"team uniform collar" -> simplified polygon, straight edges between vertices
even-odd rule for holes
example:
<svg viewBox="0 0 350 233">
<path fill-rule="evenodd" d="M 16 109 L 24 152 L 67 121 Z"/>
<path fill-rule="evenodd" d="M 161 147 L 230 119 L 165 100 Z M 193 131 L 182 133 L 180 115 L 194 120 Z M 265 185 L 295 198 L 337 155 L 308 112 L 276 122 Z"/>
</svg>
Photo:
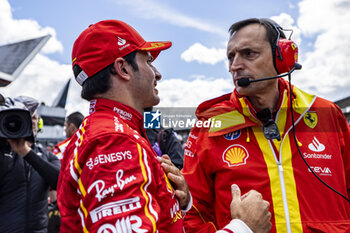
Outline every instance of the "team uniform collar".
<svg viewBox="0 0 350 233">
<path fill-rule="evenodd" d="M 133 108 L 127 105 L 118 102 L 113 100 L 101 98 L 97 98 L 90 101 L 90 108 L 89 113 L 90 115 L 95 113 L 96 112 L 110 112 L 114 115 L 121 119 L 132 128 L 137 131 L 140 132 L 145 133 L 145 131 L 143 127 L 143 115 Z"/>
<path fill-rule="evenodd" d="M 223 122 L 222 127 L 210 128 L 209 131 L 209 136 L 216 136 L 253 126 L 260 126 L 263 124 L 256 118 L 256 110 L 255 110 L 247 97 L 239 95 L 235 89 L 232 93 L 223 96 L 209 101 L 207 101 L 200 105 L 199 110 L 203 111 L 196 115 L 214 119 Z M 315 97 L 314 95 L 310 95 L 302 91 L 295 87 L 292 87 L 293 103 L 294 111 L 301 115 L 307 107 L 312 103 Z M 278 111 L 282 109 L 286 110 L 289 105 L 289 91 L 288 82 L 280 78 L 279 83 L 279 87 L 280 97 L 274 115 L 278 115 Z"/>
<path fill-rule="evenodd" d="M 249 98 L 241 96 L 237 91 L 236 89 L 235 89 L 232 94 L 230 100 L 236 102 L 234 101 L 240 100 L 241 105 L 240 108 L 242 113 L 243 113 L 243 109 L 241 108 L 248 106 L 249 110 L 249 115 L 245 114 L 248 118 L 251 114 L 257 120 L 256 113 L 260 111 L 260 110 L 253 106 L 249 99 Z M 289 89 L 288 84 L 285 80 L 280 79 L 279 81 L 278 79 L 279 97 L 278 102 L 276 107 L 274 111 L 272 112 L 273 120 L 281 107 L 283 99 L 285 92 L 289 93 Z M 244 100 L 245 104 L 242 104 L 242 100 Z"/>
</svg>

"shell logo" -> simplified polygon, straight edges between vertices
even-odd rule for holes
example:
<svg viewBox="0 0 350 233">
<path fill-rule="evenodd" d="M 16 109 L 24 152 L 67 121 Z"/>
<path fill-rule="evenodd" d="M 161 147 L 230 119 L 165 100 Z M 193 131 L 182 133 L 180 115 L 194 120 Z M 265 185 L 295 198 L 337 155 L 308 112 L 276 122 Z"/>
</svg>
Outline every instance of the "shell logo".
<svg viewBox="0 0 350 233">
<path fill-rule="evenodd" d="M 228 164 L 229 167 L 236 166 L 238 166 L 246 164 L 246 161 L 249 156 L 248 152 L 247 151 L 243 146 L 236 144 L 234 145 L 232 145 L 225 150 L 223 154 L 223 161 Z"/>
</svg>

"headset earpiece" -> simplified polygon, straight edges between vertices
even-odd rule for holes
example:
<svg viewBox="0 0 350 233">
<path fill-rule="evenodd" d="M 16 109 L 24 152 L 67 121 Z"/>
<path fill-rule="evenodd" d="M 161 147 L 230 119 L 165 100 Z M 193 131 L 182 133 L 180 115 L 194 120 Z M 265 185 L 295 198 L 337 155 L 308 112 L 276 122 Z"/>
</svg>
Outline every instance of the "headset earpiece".
<svg viewBox="0 0 350 233">
<path fill-rule="evenodd" d="M 277 41 L 277 46 L 276 50 L 275 61 L 276 69 L 279 74 L 288 72 L 292 69 L 294 65 L 298 60 L 298 48 L 296 44 L 291 40 L 285 39 L 286 38 L 282 38 Z"/>
<path fill-rule="evenodd" d="M 275 44 L 272 49 L 273 49 L 273 60 L 275 68 L 278 73 L 279 74 L 288 72 L 292 69 L 294 65 L 298 60 L 298 48 L 296 44 L 291 40 L 285 38 L 281 38 L 281 34 L 283 33 L 283 28 L 277 24 L 277 23 L 272 20 L 267 18 L 262 18 L 261 21 L 271 25 L 274 28 L 278 35 Z"/>
</svg>

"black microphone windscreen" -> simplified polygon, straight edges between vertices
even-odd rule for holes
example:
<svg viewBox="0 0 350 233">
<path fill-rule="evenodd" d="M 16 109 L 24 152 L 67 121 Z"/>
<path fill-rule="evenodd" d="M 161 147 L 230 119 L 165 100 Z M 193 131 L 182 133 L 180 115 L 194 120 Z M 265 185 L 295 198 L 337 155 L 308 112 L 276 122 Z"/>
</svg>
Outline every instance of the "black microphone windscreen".
<svg viewBox="0 0 350 233">
<path fill-rule="evenodd" d="M 237 81 L 238 86 L 245 87 L 249 85 L 250 85 L 250 80 L 247 78 L 242 78 L 238 80 Z"/>
<path fill-rule="evenodd" d="M 298 63 L 295 63 L 294 66 L 296 70 L 300 70 L 302 67 L 302 65 Z"/>
<path fill-rule="evenodd" d="M 272 119 L 272 115 L 270 109 L 266 108 L 256 113 L 257 118 L 264 123 L 268 121 L 270 119 Z"/>
</svg>

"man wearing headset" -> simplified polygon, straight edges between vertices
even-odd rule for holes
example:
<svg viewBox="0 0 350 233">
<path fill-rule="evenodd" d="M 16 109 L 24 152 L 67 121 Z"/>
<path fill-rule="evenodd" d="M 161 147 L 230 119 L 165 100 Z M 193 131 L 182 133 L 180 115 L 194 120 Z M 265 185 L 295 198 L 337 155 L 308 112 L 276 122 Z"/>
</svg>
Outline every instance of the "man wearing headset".
<svg viewBox="0 0 350 233">
<path fill-rule="evenodd" d="M 230 184 L 235 183 L 240 187 L 242 194 L 253 188 L 262 194 L 262 198 L 269 201 L 270 205 L 272 227 L 270 232 L 348 232 L 350 228 L 350 205 L 348 201 L 350 190 L 350 135 L 348 126 L 340 109 L 332 103 L 324 99 L 308 94 L 293 86 L 283 79 L 277 79 L 277 75 L 302 67 L 295 63 L 297 59 L 297 46 L 291 41 L 286 39 L 282 28 L 271 20 L 254 18 L 237 22 L 230 27 L 230 37 L 227 48 L 227 55 L 229 63 L 229 69 L 236 87 L 233 92 L 200 104 L 196 113 L 199 120 L 214 119 L 222 123 L 220 128 L 193 128 L 186 145 L 183 174 L 189 185 L 193 198 L 193 207 L 186 215 L 184 224 L 187 232 L 214 232 L 229 223 L 227 206 L 231 203 L 231 194 L 227 191 Z M 253 232 L 263 232 L 267 230 L 250 227 Z M 268 80 L 260 81 L 264 77 L 274 77 Z M 318 177 L 325 183 L 319 182 Z"/>
</svg>

